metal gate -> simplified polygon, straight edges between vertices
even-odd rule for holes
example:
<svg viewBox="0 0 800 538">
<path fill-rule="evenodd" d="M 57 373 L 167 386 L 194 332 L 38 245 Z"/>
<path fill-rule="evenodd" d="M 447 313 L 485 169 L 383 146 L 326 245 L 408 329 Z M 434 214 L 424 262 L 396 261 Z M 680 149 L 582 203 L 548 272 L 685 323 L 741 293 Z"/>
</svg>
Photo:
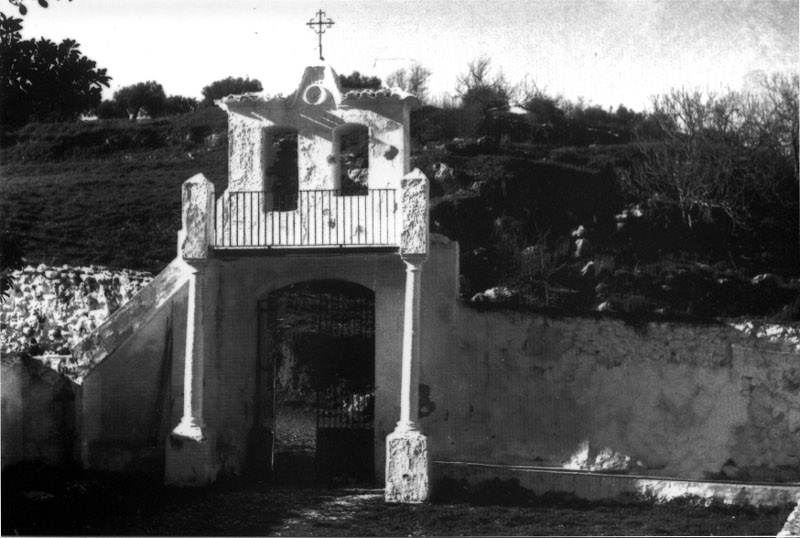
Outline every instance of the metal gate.
<svg viewBox="0 0 800 538">
<path fill-rule="evenodd" d="M 307 336 L 306 341 L 318 337 L 327 343 L 326 349 L 306 354 L 315 356 L 303 358 L 314 367 L 314 403 L 316 417 L 314 474 L 317 480 L 330 486 L 372 482 L 374 478 L 374 296 L 371 290 L 357 285 L 339 281 L 313 281 L 290 286 L 272 293 L 267 299 L 259 301 L 260 326 L 265 335 L 260 341 L 260 377 L 264 386 L 259 392 L 263 407 L 274 407 L 278 380 L 275 365 L 282 347 L 290 340 L 289 334 Z M 275 417 L 275 413 L 267 411 L 258 415 Z"/>
<path fill-rule="evenodd" d="M 358 483 L 369 483 L 373 481 L 374 461 L 373 436 L 374 406 L 374 391 L 371 386 L 356 389 L 339 386 L 331 386 L 317 393 L 316 414 L 317 421 L 316 432 L 316 448 L 317 452 L 316 469 L 318 480 L 329 485 L 346 485 Z"/>
</svg>

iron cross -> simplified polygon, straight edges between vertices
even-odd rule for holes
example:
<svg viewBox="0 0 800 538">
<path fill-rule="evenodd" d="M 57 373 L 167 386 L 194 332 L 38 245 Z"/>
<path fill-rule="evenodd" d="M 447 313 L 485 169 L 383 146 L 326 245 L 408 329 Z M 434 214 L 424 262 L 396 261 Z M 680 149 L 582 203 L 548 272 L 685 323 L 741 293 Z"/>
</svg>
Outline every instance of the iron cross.
<svg viewBox="0 0 800 538">
<path fill-rule="evenodd" d="M 329 28 L 335 24 L 329 17 L 326 22 L 322 19 L 326 14 L 320 9 L 317 14 L 318 20 L 311 18 L 307 24 L 319 37 L 319 52 L 320 60 L 324 60 L 322 49 L 322 34 L 324 34 L 327 28 Z M 317 25 L 317 29 L 313 27 Z"/>
</svg>

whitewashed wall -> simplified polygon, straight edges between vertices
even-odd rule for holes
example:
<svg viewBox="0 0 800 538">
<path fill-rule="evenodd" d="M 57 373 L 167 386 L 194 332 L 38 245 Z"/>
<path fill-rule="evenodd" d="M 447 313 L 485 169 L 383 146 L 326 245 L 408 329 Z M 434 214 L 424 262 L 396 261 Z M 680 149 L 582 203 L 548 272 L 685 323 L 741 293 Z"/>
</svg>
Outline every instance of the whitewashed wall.
<svg viewBox="0 0 800 538">
<path fill-rule="evenodd" d="M 433 460 L 613 470 L 682 478 L 732 478 L 763 481 L 800 480 L 800 357 L 791 347 L 753 338 L 725 325 L 692 325 L 673 323 L 628 324 L 616 319 L 570 318 L 555 319 L 536 314 L 507 312 L 478 312 L 460 305 L 447 329 L 434 336 L 441 341 L 423 358 L 422 381 L 427 396 L 421 403 L 424 429 L 431 439 Z"/>
</svg>

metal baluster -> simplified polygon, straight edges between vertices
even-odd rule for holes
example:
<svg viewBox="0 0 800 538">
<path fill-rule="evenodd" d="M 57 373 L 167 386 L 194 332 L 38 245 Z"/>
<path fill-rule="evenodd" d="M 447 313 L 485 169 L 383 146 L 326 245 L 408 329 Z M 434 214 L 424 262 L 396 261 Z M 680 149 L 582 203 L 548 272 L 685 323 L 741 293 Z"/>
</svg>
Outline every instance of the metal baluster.
<svg viewBox="0 0 800 538">
<path fill-rule="evenodd" d="M 239 245 L 239 225 L 238 221 L 239 211 L 239 198 L 238 193 L 235 193 L 236 207 L 236 229 L 237 227 L 236 236 L 236 243 L 235 247 Z"/>
<path fill-rule="evenodd" d="M 383 228 L 382 219 L 383 191 L 379 192 L 378 205 L 378 243 L 382 243 Z"/>
<path fill-rule="evenodd" d="M 327 244 L 331 244 L 331 228 L 330 223 L 332 215 L 331 213 L 332 209 L 331 196 L 331 190 L 327 191 L 328 197 L 328 215 L 329 221 L 325 225 L 327 229 L 328 233 L 328 240 Z"/>
<path fill-rule="evenodd" d="M 397 232 L 397 220 L 398 216 L 396 195 L 396 191 L 394 190 L 391 192 L 392 202 L 390 207 L 391 211 L 391 217 L 390 219 L 392 232 L 391 239 L 396 245 L 398 241 Z"/>
<path fill-rule="evenodd" d="M 306 192 L 305 196 L 306 206 L 306 210 L 304 214 L 305 216 L 305 240 L 307 244 L 309 236 L 308 226 L 310 218 L 310 206 L 308 194 Z M 301 243 L 303 239 L 303 237 L 301 234 Z M 302 233 L 302 228 L 301 231 Z"/>
<path fill-rule="evenodd" d="M 311 244 L 317 245 L 317 215 L 320 211 L 319 205 L 317 201 L 316 192 L 314 192 L 314 211 L 312 215 L 313 225 L 313 243 Z M 309 230 L 309 237 L 311 236 L 311 232 Z M 310 193 L 309 198 L 310 200 Z"/>
</svg>

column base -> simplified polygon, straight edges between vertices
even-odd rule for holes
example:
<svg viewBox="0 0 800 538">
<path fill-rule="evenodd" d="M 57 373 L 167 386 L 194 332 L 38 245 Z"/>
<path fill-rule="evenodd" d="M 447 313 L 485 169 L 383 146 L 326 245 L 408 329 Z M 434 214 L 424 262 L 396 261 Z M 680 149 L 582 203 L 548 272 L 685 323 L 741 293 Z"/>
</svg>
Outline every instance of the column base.
<svg viewBox="0 0 800 538">
<path fill-rule="evenodd" d="M 165 484 L 170 485 L 192 487 L 198 487 L 210 484 L 216 477 L 216 469 L 213 438 L 205 430 L 204 435 L 187 437 L 174 432 L 167 438 L 166 455 Z"/>
<path fill-rule="evenodd" d="M 429 467 L 427 439 L 422 433 L 416 430 L 398 427 L 395 431 L 387 436 L 386 443 L 386 468 L 385 501 L 392 503 L 421 503 L 427 501 L 430 495 L 429 478 Z"/>
</svg>

